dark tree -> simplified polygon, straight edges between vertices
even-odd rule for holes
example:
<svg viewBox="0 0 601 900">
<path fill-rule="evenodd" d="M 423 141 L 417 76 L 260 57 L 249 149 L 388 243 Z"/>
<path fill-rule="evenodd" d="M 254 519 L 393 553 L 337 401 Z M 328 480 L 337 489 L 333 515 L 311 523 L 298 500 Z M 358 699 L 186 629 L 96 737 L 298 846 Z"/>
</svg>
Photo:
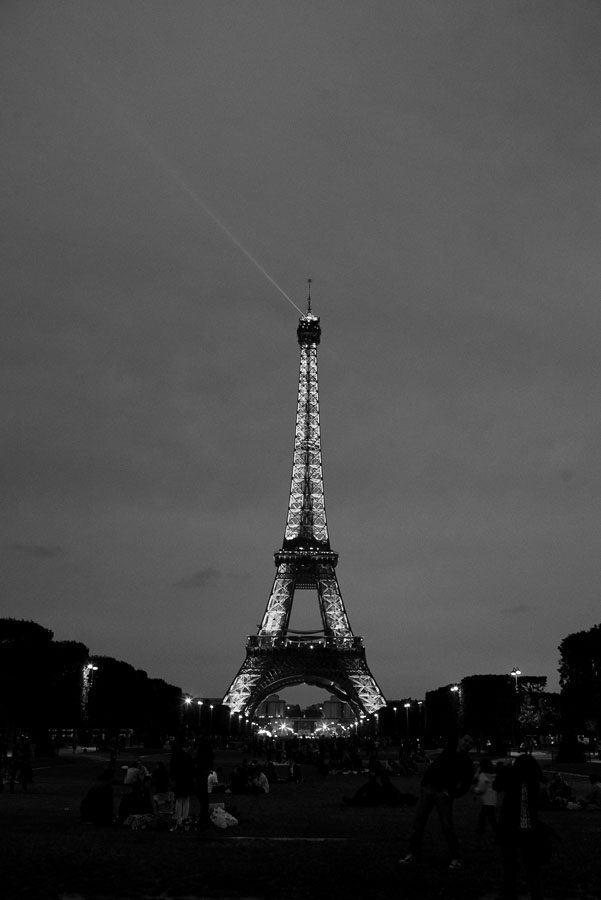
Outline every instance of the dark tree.
<svg viewBox="0 0 601 900">
<path fill-rule="evenodd" d="M 519 710 L 519 694 L 510 675 L 485 674 L 468 676 L 462 680 L 461 685 L 463 704 L 463 728 L 473 736 L 477 743 L 484 747 L 489 740 L 497 753 L 512 741 L 517 739 L 516 729 Z"/>
<path fill-rule="evenodd" d="M 587 735 L 591 741 L 598 740 L 601 726 L 601 623 L 586 631 L 576 632 L 565 637 L 559 645 L 560 659 L 559 671 L 560 677 L 562 729 L 563 734 L 562 757 L 566 761 L 568 756 L 575 753 L 579 756 L 576 735 Z"/>
<path fill-rule="evenodd" d="M 8 618 L 0 620 L 0 724 L 4 730 L 10 746 L 19 734 L 26 734 L 33 744 L 40 744 L 46 740 L 50 695 L 50 680 L 52 672 L 52 644 L 53 632 L 34 622 Z"/>
<path fill-rule="evenodd" d="M 168 684 L 160 679 L 149 679 L 145 671 L 136 669 L 128 663 L 104 656 L 93 657 L 94 665 L 98 667 L 94 672 L 88 699 L 88 723 L 91 730 L 102 733 L 108 742 L 113 743 L 127 731 L 133 741 L 148 745 L 161 746 L 169 736 L 175 735 L 180 727 L 182 700 L 182 693 L 180 688 Z"/>
<path fill-rule="evenodd" d="M 460 691 L 453 691 L 454 685 L 450 684 L 425 693 L 426 740 L 429 745 L 436 746 L 444 745 L 451 735 L 455 734 L 459 728 L 462 716 Z"/>
<path fill-rule="evenodd" d="M 87 706 L 87 718 L 89 728 L 103 732 L 110 742 L 118 740 L 121 732 L 134 730 L 140 719 L 140 685 L 141 679 L 135 668 L 129 664 L 107 656 L 95 656 L 92 661 L 97 668 L 94 672 L 89 691 Z"/>
<path fill-rule="evenodd" d="M 82 643 L 74 641 L 59 641 L 52 643 L 50 650 L 51 663 L 49 676 L 50 684 L 49 722 L 59 738 L 62 731 L 67 730 L 77 732 L 81 727 L 85 710 L 84 680 L 83 675 L 85 667 L 89 659 L 89 649 Z"/>
</svg>

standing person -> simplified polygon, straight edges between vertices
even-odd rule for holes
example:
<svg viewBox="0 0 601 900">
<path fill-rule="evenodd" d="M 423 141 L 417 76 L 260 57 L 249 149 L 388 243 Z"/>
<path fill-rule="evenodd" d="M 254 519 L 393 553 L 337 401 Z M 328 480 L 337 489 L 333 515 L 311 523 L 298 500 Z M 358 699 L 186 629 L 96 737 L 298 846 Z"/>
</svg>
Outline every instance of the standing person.
<svg viewBox="0 0 601 900">
<path fill-rule="evenodd" d="M 33 771 L 31 761 L 31 747 L 26 737 L 22 736 L 13 748 L 12 756 L 10 764 L 9 776 L 10 780 L 10 792 L 14 793 L 14 786 L 16 782 L 20 782 L 23 792 L 27 792 L 28 784 L 33 780 Z"/>
<path fill-rule="evenodd" d="M 0 736 L 0 792 L 4 791 L 4 781 L 5 777 L 8 773 L 8 746 L 4 739 Z"/>
<path fill-rule="evenodd" d="M 169 773 L 163 761 L 159 761 L 151 775 L 152 794 L 160 794 L 167 793 L 169 789 Z"/>
<path fill-rule="evenodd" d="M 198 742 L 194 764 L 195 770 L 196 794 L 199 804 L 199 815 L 198 820 L 200 825 L 206 825 L 210 824 L 209 810 L 209 799 L 208 776 L 214 765 L 214 754 L 210 741 L 206 735 L 201 735 Z"/>
<path fill-rule="evenodd" d="M 27 792 L 29 783 L 33 780 L 33 770 L 30 751 L 28 745 L 25 745 L 21 758 L 19 778 L 23 792 Z"/>
<path fill-rule="evenodd" d="M 595 774 L 591 774 L 589 777 L 591 787 L 581 804 L 583 808 L 597 809 L 601 809 L 601 784 L 599 775 Z"/>
<path fill-rule="evenodd" d="M 453 800 L 467 792 L 472 784 L 474 773 L 474 768 L 468 754 L 473 741 L 470 735 L 465 734 L 457 741 L 450 742 L 440 755 L 433 761 L 424 774 L 421 784 L 421 791 L 410 836 L 408 854 L 400 860 L 400 865 L 408 865 L 420 860 L 421 852 L 421 845 L 426 824 L 432 810 L 436 808 L 443 833 L 449 849 L 451 857 L 449 868 L 458 870 L 463 865 L 459 844 L 453 825 Z"/>
<path fill-rule="evenodd" d="M 175 824 L 172 830 L 178 830 L 182 828 L 184 820 L 189 817 L 191 796 L 193 795 L 195 787 L 194 772 L 194 763 L 191 756 L 184 747 L 176 743 L 173 747 L 170 763 L 170 776 L 173 783 L 173 789 L 175 797 Z"/>
<path fill-rule="evenodd" d="M 487 821 L 490 825 L 494 836 L 496 834 L 497 826 L 496 810 L 497 802 L 497 794 L 493 787 L 494 775 L 494 771 L 492 763 L 490 759 L 484 758 L 480 761 L 477 776 L 473 791 L 475 798 L 479 800 L 480 806 L 476 828 L 476 833 L 481 835 L 484 834 Z"/>
<path fill-rule="evenodd" d="M 518 873 L 520 861 L 524 867 L 528 886 L 532 900 L 543 900 L 541 865 L 550 858 L 550 828 L 539 821 L 538 812 L 540 789 L 545 778 L 536 760 L 529 754 L 523 754 L 517 757 L 513 765 L 495 779 L 493 786 L 505 792 L 499 816 L 497 833 L 502 855 L 503 871 L 502 900 L 518 900 Z"/>
</svg>

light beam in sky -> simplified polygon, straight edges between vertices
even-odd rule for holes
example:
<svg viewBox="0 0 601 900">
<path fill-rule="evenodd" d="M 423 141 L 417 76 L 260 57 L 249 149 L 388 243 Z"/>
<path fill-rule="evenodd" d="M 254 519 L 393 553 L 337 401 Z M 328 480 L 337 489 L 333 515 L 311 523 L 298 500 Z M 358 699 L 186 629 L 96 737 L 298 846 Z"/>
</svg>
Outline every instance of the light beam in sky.
<svg viewBox="0 0 601 900">
<path fill-rule="evenodd" d="M 161 153 L 147 135 L 134 125 L 132 111 L 124 104 L 115 100 L 99 88 L 91 80 L 87 73 L 79 66 L 77 73 L 79 84 L 85 83 L 90 91 L 103 106 L 107 108 L 124 129 L 134 136 L 138 143 L 142 143 L 148 154 L 163 171 L 168 174 L 171 178 L 189 198 L 193 200 L 214 223 L 245 256 L 255 267 L 300 314 L 305 314 L 276 281 L 233 233 L 229 227 L 221 220 L 217 216 L 202 199 L 198 193 L 182 173 L 174 167 L 165 155 Z M 64 59 L 68 59 L 67 53 Z"/>
<path fill-rule="evenodd" d="M 182 174 L 156 148 L 153 143 L 128 120 L 128 128 L 145 146 L 148 153 L 155 161 L 204 212 L 222 231 L 231 241 L 280 293 L 285 299 L 304 316 L 303 312 L 250 252 L 233 233 L 228 226 L 216 216 Z"/>
</svg>

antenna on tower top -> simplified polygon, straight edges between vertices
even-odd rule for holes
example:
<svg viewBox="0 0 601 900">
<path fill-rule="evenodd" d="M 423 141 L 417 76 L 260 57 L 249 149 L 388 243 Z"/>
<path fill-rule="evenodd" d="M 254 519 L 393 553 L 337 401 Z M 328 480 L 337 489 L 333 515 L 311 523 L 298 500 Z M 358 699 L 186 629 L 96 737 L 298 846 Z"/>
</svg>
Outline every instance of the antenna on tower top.
<svg viewBox="0 0 601 900">
<path fill-rule="evenodd" d="M 311 288 L 312 278 L 307 278 L 308 288 L 307 309 L 307 313 L 311 313 Z"/>
</svg>

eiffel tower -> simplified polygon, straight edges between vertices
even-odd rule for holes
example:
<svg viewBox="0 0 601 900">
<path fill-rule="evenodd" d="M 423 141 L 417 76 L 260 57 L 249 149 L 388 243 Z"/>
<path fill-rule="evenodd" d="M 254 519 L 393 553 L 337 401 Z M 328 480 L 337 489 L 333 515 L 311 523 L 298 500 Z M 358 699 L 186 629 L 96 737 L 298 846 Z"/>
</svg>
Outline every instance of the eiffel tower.
<svg viewBox="0 0 601 900">
<path fill-rule="evenodd" d="M 307 311 L 299 320 L 297 334 L 300 347 L 300 369 L 292 477 L 287 519 L 282 549 L 273 554 L 277 571 L 264 615 L 257 634 L 247 637 L 245 660 L 221 702 L 233 712 L 253 714 L 260 702 L 270 694 L 290 686 L 304 683 L 325 689 L 347 703 L 357 717 L 362 713 L 370 716 L 387 703 L 367 664 L 363 639 L 353 634 L 344 606 L 336 574 L 338 554 L 330 548 L 325 509 L 321 454 L 318 390 L 317 349 L 321 336 L 320 319 L 311 312 L 311 296 L 309 291 Z M 295 590 L 313 590 L 317 592 L 322 628 L 314 631 L 294 631 L 289 626 Z"/>
</svg>

